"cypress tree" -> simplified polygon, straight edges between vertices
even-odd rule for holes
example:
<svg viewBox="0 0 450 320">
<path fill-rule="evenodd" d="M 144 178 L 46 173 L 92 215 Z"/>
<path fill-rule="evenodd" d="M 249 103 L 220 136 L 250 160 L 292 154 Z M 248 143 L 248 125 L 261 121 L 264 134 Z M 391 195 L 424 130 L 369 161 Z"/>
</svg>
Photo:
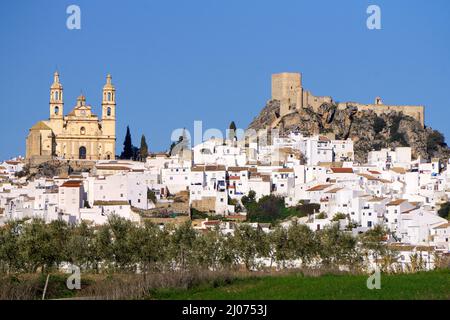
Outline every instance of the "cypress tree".
<svg viewBox="0 0 450 320">
<path fill-rule="evenodd" d="M 145 161 L 145 160 L 148 156 L 148 144 L 147 146 L 145 135 L 142 135 L 141 140 L 140 151 L 139 149 L 140 157 L 141 161 Z"/>
<path fill-rule="evenodd" d="M 124 145 L 124 148 L 120 158 L 123 159 L 131 159 L 133 156 L 133 148 L 129 126 L 127 126 L 127 130 L 125 138 L 123 145 Z"/>
</svg>

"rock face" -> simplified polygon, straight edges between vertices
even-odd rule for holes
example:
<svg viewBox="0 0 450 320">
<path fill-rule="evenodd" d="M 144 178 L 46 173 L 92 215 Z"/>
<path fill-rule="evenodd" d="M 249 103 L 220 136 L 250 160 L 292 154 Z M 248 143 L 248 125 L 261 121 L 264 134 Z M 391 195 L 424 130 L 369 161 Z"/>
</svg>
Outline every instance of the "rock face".
<svg viewBox="0 0 450 320">
<path fill-rule="evenodd" d="M 310 107 L 302 108 L 301 112 L 297 110 L 280 118 L 279 113 L 280 102 L 271 99 L 256 118 L 250 124 L 248 129 L 260 130 L 274 127 L 280 129 L 280 134 L 298 131 L 305 135 L 321 134 L 335 136 L 336 139 L 345 139 L 349 138 L 354 141 L 355 161 L 362 163 L 367 162 L 367 153 L 372 150 L 379 150 L 383 148 L 394 148 L 400 146 L 411 146 L 413 159 L 419 157 L 425 159 L 440 158 L 446 161 L 450 156 L 450 150 L 446 145 L 444 137 L 439 132 L 427 127 L 423 127 L 418 121 L 411 117 L 395 111 L 386 114 L 378 115 L 370 110 L 361 111 L 356 107 L 350 106 L 345 109 L 338 109 L 336 105 L 324 103 L 316 112 Z"/>
<path fill-rule="evenodd" d="M 25 172 L 28 179 L 36 179 L 44 177 L 47 178 L 52 178 L 55 176 L 61 176 L 66 177 L 71 174 L 75 172 L 87 172 L 91 171 L 95 164 L 95 161 L 88 161 L 66 160 L 49 160 L 38 164 L 34 164 L 30 163 L 24 169 Z"/>
</svg>

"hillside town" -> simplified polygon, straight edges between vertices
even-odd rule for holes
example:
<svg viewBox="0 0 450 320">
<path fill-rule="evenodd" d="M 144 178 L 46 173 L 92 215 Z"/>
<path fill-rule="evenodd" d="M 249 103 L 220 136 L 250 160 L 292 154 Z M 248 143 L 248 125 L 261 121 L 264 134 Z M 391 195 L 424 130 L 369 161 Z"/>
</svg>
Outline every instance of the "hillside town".
<svg viewBox="0 0 450 320">
<path fill-rule="evenodd" d="M 382 148 L 368 152 L 366 164 L 356 160 L 352 138 L 341 140 L 331 133 L 305 134 L 299 131 L 279 132 L 273 124 L 270 131 L 244 131 L 244 137 L 239 136 L 233 121 L 225 138 L 215 137 L 205 138 L 191 146 L 190 135 L 185 129 L 180 137 L 166 153 L 149 153 L 143 136 L 140 158 L 132 156 L 131 136 L 128 129 L 122 155 L 118 157 L 115 149 L 116 135 L 116 94 L 111 75 L 107 75 L 102 92 L 102 115 L 98 118 L 84 95 L 80 95 L 72 111 L 64 115 L 63 87 L 61 83 L 59 73 L 55 71 L 50 89 L 50 119 L 38 122 L 30 128 L 26 141 L 26 158 L 18 157 L 0 163 L 0 226 L 12 221 L 30 221 L 39 219 L 47 223 L 58 220 L 71 225 L 86 223 L 94 227 L 107 224 L 112 216 L 126 219 L 140 226 L 149 220 L 163 229 L 168 225 L 177 225 L 190 220 L 197 231 L 219 230 L 223 235 L 233 235 L 237 226 L 246 224 L 270 234 L 276 225 L 287 229 L 293 224 L 302 224 L 314 232 L 336 225 L 342 232 L 357 236 L 380 226 L 388 232 L 382 241 L 400 253 L 400 263 L 408 264 L 410 257 L 418 254 L 428 260 L 427 268 L 431 268 L 436 255 L 448 255 L 450 248 L 450 224 L 447 215 L 437 213 L 444 207 L 449 207 L 450 187 L 450 167 L 437 158 L 430 161 L 415 155 L 411 147 Z M 279 74 L 272 77 L 272 98 L 283 103 L 283 109 L 290 110 L 291 101 L 314 101 L 319 98 L 303 93 L 299 74 Z M 384 113 L 395 109 L 408 107 L 389 106 L 378 111 Z M 424 117 L 420 112 L 414 115 L 422 122 Z M 383 104 L 379 101 L 376 105 L 367 107 L 376 109 Z"/>
<path fill-rule="evenodd" d="M 60 219 L 74 225 L 84 221 L 94 225 L 104 224 L 112 214 L 140 223 L 146 219 L 152 219 L 162 227 L 167 223 L 175 223 L 180 219 L 189 219 L 191 214 L 196 229 L 205 231 L 217 227 L 224 233 L 233 233 L 234 224 L 246 223 L 246 210 L 241 200 L 252 192 L 257 200 L 270 195 L 282 198 L 287 208 L 302 204 L 316 204 L 314 211 L 302 216 L 287 217 L 281 223 L 286 226 L 295 221 L 306 225 L 313 231 L 337 223 L 341 229 L 355 234 L 362 233 L 381 224 L 391 231 L 386 241 L 400 250 L 404 259 L 414 252 L 438 252 L 449 253 L 450 222 L 436 214 L 441 205 L 448 200 L 450 189 L 450 173 L 437 158 L 430 161 L 412 160 L 410 147 L 399 147 L 392 150 L 385 149 L 369 152 L 367 164 L 358 164 L 353 161 L 353 142 L 349 140 L 333 140 L 321 135 L 307 137 L 295 132 L 287 136 L 275 138 L 272 144 L 261 146 L 256 142 L 247 144 L 236 139 L 210 139 L 189 149 L 171 155 L 164 153 L 150 155 L 143 161 L 113 160 L 96 160 L 90 172 L 74 172 L 69 175 L 28 179 L 21 175 L 27 162 L 20 157 L 0 163 L 0 223 L 10 220 L 39 218 L 49 222 Z M 251 223 L 271 233 L 271 223 Z M 192 212 L 203 212 L 207 217 L 194 220 Z"/>
</svg>

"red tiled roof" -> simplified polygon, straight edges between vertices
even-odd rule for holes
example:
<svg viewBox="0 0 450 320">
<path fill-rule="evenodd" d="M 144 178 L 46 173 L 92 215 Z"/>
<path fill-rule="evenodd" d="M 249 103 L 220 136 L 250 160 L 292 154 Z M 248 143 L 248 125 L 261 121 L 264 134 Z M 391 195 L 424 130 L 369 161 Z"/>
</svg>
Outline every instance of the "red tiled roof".
<svg viewBox="0 0 450 320">
<path fill-rule="evenodd" d="M 386 204 L 386 206 L 397 206 L 406 201 L 408 200 L 402 199 L 397 199 L 395 200 L 394 200 Z"/>
<path fill-rule="evenodd" d="M 352 173 L 354 172 L 352 168 L 340 168 L 332 167 L 334 168 L 330 168 L 333 172 L 334 173 Z"/>
<path fill-rule="evenodd" d="M 83 181 L 77 180 L 70 180 L 65 182 L 60 186 L 62 187 L 66 187 L 71 188 L 69 187 L 77 188 L 81 186 L 82 182 Z"/>
<path fill-rule="evenodd" d="M 317 185 L 305 191 L 321 191 L 333 185 L 329 184 L 323 184 L 321 185 Z"/>
<path fill-rule="evenodd" d="M 276 171 L 274 172 L 287 173 L 291 173 L 295 171 L 291 168 L 280 168 L 273 171 Z"/>
<path fill-rule="evenodd" d="M 18 161 L 9 160 L 4 162 L 8 163 L 6 164 L 15 165 L 20 164 L 20 162 Z"/>
<path fill-rule="evenodd" d="M 204 224 L 207 225 L 215 225 L 220 224 L 220 221 L 218 220 L 215 220 L 211 221 L 205 221 Z"/>
<path fill-rule="evenodd" d="M 449 222 L 442 224 L 433 228 L 434 229 L 442 229 L 449 228 L 450 226 L 450 222 Z"/>
<path fill-rule="evenodd" d="M 99 170 L 112 170 L 116 171 L 129 170 L 127 171 L 132 170 L 128 167 L 124 166 L 96 166 L 96 169 Z"/>
</svg>

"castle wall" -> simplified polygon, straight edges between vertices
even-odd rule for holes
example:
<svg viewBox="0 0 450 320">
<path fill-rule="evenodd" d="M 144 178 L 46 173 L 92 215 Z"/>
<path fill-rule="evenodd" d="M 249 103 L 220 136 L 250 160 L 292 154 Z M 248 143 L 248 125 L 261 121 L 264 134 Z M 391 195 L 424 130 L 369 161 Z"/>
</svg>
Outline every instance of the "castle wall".
<svg viewBox="0 0 450 320">
<path fill-rule="evenodd" d="M 302 101 L 303 91 L 301 83 L 301 74 L 297 73 L 280 73 L 278 74 L 272 74 L 272 99 L 280 101 L 280 114 L 284 115 L 294 111 L 294 104 L 297 110 L 303 106 Z"/>
<path fill-rule="evenodd" d="M 364 104 L 349 102 L 345 102 L 343 103 L 339 103 L 338 106 L 339 109 L 344 109 L 350 106 L 354 106 L 358 108 L 358 110 L 363 111 L 371 110 L 375 112 L 375 113 L 379 115 L 388 113 L 392 111 L 398 112 L 402 112 L 404 114 L 412 117 L 421 123 L 422 126 L 424 126 L 424 106 L 420 106 L 406 105 L 402 106 L 396 105 L 391 105 L 369 104 Z"/>
<path fill-rule="evenodd" d="M 315 96 L 309 91 L 303 89 L 302 86 L 300 73 L 280 73 L 272 75 L 272 100 L 276 100 L 280 101 L 280 115 L 281 117 L 297 110 L 299 111 L 304 107 L 309 106 L 313 108 L 316 112 L 320 106 L 325 103 L 333 103 L 332 97 L 328 96 Z M 412 117 L 418 121 L 424 126 L 425 121 L 424 108 L 423 106 L 403 105 L 385 105 L 381 102 L 381 98 L 377 97 L 375 104 L 365 104 L 350 102 L 339 103 L 338 108 L 343 109 L 349 106 L 356 106 L 360 111 L 371 110 L 380 115 L 394 111 L 399 112 Z"/>
<path fill-rule="evenodd" d="M 331 97 L 327 96 L 315 96 L 310 93 L 312 92 L 307 91 L 303 91 L 303 106 L 310 106 L 316 111 L 322 104 L 327 103 L 333 103 L 333 99 Z"/>
</svg>

